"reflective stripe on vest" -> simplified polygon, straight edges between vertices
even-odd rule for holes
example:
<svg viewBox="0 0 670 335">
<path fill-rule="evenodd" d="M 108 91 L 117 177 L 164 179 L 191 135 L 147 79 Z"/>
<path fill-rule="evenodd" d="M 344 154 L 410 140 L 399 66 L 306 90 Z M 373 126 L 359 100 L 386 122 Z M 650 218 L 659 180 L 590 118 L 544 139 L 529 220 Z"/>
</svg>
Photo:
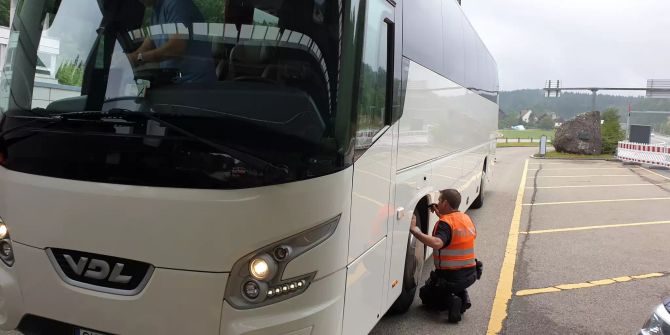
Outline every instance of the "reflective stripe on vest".
<svg viewBox="0 0 670 335">
<path fill-rule="evenodd" d="M 440 220 L 447 223 L 451 228 L 452 232 L 451 237 L 451 241 L 449 245 L 439 250 L 434 250 L 433 255 L 434 264 L 436 269 L 445 270 L 455 270 L 472 267 L 476 266 L 474 246 L 475 247 L 476 230 L 470 218 L 462 212 L 455 212 L 440 217 Z M 434 227 L 433 235 L 436 234 L 439 224 Z"/>
</svg>

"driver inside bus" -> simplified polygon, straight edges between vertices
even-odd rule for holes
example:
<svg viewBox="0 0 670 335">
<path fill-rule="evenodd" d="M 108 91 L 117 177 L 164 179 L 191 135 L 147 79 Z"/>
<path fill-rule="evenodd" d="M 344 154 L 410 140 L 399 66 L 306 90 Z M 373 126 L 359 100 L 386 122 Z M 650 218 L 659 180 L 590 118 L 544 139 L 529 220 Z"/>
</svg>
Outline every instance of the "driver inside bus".
<svg viewBox="0 0 670 335">
<path fill-rule="evenodd" d="M 205 22 L 203 15 L 192 0 L 137 0 L 147 7 L 152 8 L 151 25 L 163 25 L 170 24 L 186 26 L 192 33 L 171 35 L 163 34 L 147 37 L 139 48 L 133 52 L 128 54 L 128 58 L 134 67 L 155 64 L 159 64 L 161 69 L 173 69 L 181 73 L 181 78 L 174 81 L 181 83 L 194 83 L 213 82 L 217 80 L 215 72 L 214 62 L 211 55 L 211 45 L 203 41 L 198 41 L 188 36 L 192 34 L 193 24 L 197 22 Z"/>
</svg>

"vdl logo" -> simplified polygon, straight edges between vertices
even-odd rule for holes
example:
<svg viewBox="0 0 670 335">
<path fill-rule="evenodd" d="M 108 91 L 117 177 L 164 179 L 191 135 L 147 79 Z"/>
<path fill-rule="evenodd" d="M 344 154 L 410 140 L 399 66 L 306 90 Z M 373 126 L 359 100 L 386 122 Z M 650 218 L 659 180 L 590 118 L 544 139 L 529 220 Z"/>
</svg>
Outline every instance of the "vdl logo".
<svg viewBox="0 0 670 335">
<path fill-rule="evenodd" d="M 116 257 L 70 250 L 51 248 L 47 248 L 47 254 L 59 276 L 68 284 L 86 289 L 114 294 L 131 296 L 139 293 L 146 285 L 154 270 L 153 266 L 147 263 Z"/>
<path fill-rule="evenodd" d="M 70 254 L 63 254 L 63 257 L 73 272 L 80 276 L 96 280 L 105 280 L 112 283 L 127 284 L 132 280 L 132 276 L 123 275 L 122 273 L 125 266 L 123 263 L 116 263 L 112 266 L 106 261 L 101 259 L 91 258 L 89 262 L 89 257 L 80 257 L 76 262 Z"/>
</svg>

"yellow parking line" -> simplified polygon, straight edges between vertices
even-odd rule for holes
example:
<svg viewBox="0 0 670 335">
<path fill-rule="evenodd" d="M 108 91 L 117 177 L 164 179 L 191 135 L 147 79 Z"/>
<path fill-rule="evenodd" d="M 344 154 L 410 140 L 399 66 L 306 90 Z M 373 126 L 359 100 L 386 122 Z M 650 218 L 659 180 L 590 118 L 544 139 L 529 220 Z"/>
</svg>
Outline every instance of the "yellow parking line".
<svg viewBox="0 0 670 335">
<path fill-rule="evenodd" d="M 502 329 L 503 323 L 507 316 L 508 303 L 512 297 L 513 278 L 517 254 L 517 250 L 519 234 L 519 230 L 523 208 L 522 207 L 528 170 L 529 160 L 526 158 L 517 194 L 513 216 L 511 223 L 504 257 L 495 294 L 487 330 L 487 334 L 498 334 Z"/>
<path fill-rule="evenodd" d="M 554 287 L 547 287 L 549 288 L 531 289 L 519 291 L 515 294 L 518 296 L 522 296 L 539 294 L 544 293 L 559 292 L 562 290 Z"/>
<path fill-rule="evenodd" d="M 548 293 L 559 292 L 567 290 L 581 289 L 614 284 L 615 283 L 641 280 L 666 276 L 668 273 L 655 272 L 647 274 L 610 278 L 579 283 L 563 284 L 545 288 L 541 288 L 522 290 L 516 292 L 516 296 L 525 296 Z"/>
<path fill-rule="evenodd" d="M 625 199 L 620 199 L 598 200 L 575 201 L 561 202 L 554 202 L 538 203 L 530 204 L 532 203 L 523 204 L 523 206 L 535 206 L 554 205 L 577 204 L 603 203 L 620 202 L 648 201 L 666 200 L 670 200 L 670 197 L 660 197 L 656 198 L 647 198 Z"/>
<path fill-rule="evenodd" d="M 665 183 L 646 183 L 642 184 L 621 184 L 599 185 L 578 185 L 556 186 L 543 186 L 537 187 L 531 186 L 525 187 L 528 189 L 552 189 L 575 188 L 589 188 L 612 187 L 633 187 L 652 186 L 657 187 L 658 185 L 662 185 Z"/>
<path fill-rule="evenodd" d="M 556 229 L 538 230 L 525 232 L 521 232 L 521 234 L 542 234 L 549 233 L 566 232 L 586 230 L 616 228 L 628 227 L 641 226 L 651 225 L 670 224 L 670 221 L 656 221 L 654 222 L 642 222 L 638 223 L 618 224 L 606 225 L 586 226 L 582 227 L 562 228 Z"/>
</svg>

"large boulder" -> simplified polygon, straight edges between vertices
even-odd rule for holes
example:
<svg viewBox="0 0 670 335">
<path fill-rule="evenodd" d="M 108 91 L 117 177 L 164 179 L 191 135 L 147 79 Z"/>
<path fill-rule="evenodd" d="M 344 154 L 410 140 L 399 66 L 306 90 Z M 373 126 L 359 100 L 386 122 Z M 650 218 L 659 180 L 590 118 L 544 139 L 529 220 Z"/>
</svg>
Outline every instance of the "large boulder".
<svg viewBox="0 0 670 335">
<path fill-rule="evenodd" d="M 575 119 L 563 123 L 559 128 L 556 133 L 553 145 L 558 152 L 589 155 L 597 155 L 602 153 L 601 126 L 601 121 L 600 112 L 595 111 L 578 115 Z"/>
</svg>

